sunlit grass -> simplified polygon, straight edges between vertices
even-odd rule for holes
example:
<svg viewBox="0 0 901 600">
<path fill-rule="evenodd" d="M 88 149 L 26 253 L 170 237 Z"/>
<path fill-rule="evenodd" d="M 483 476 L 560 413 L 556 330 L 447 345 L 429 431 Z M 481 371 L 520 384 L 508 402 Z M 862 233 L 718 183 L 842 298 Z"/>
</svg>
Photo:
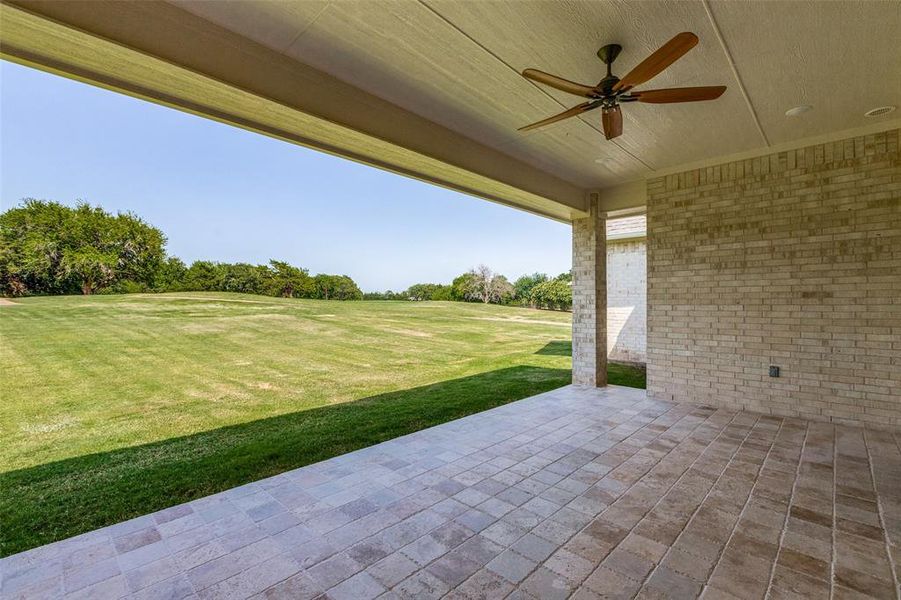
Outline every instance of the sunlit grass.
<svg viewBox="0 0 901 600">
<path fill-rule="evenodd" d="M 0 438 L 0 539 L 7 554 L 231 487 L 569 383 L 570 314 L 461 303 L 341 302 L 265 298 L 238 294 L 187 294 L 30 298 L 0 308 Z M 644 386 L 642 372 L 613 366 L 610 382 Z"/>
</svg>

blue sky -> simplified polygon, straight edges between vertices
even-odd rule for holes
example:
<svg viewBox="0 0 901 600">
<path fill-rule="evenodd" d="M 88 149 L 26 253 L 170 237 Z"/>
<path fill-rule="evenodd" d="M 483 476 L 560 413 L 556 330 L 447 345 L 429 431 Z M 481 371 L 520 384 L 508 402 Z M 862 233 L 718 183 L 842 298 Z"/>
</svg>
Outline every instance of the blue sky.
<svg viewBox="0 0 901 600">
<path fill-rule="evenodd" d="M 523 273 L 539 271 L 557 274 L 571 268 L 570 229 L 567 225 L 262 136 L 0 60 L 0 208 L 7 209 L 26 196 L 72 204 L 79 198 L 112 211 L 132 211 L 163 230 L 168 238 L 168 252 L 188 262 L 199 259 L 264 263 L 273 257 L 319 272 L 351 275 L 364 290 L 403 289 L 415 282 L 445 282 L 482 262 L 513 279 Z"/>
</svg>

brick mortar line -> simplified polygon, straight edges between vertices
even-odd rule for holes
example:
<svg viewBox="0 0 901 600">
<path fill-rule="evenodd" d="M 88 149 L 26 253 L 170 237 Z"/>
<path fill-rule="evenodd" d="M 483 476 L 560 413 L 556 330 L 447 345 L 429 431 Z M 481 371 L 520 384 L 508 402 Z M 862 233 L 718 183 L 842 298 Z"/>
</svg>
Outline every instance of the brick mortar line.
<svg viewBox="0 0 901 600">
<path fill-rule="evenodd" d="M 899 455 L 901 455 L 901 428 L 900 430 L 891 432 L 893 441 L 897 447 Z"/>
<path fill-rule="evenodd" d="M 836 499 L 838 462 L 837 458 L 838 452 L 838 431 L 836 426 L 833 422 L 832 426 L 833 436 L 833 457 L 832 498 L 832 520 L 831 543 L 830 566 L 829 595 L 830 600 L 833 600 L 835 595 L 835 576 L 836 550 L 836 539 L 837 517 Z M 874 492 L 876 489 L 874 478 L 873 484 Z M 863 441 L 866 447 L 866 439 L 864 436 Z"/>
<path fill-rule="evenodd" d="M 661 494 L 660 499 L 643 514 L 636 525 L 636 526 L 662 502 L 664 497 L 682 480 L 687 472 L 691 469 L 710 447 L 715 441 L 722 437 L 725 431 L 735 420 L 739 415 L 743 414 L 743 411 L 735 411 L 735 413 L 729 421 L 723 424 L 719 431 L 714 439 L 710 441 L 707 445 L 681 473 L 671 485 Z M 710 420 L 719 410 L 733 410 L 731 409 L 721 408 L 718 409 L 695 427 L 691 433 L 693 433 L 699 427 Z M 580 588 L 586 580 L 601 566 L 601 562 L 592 569 L 592 572 L 587 575 L 579 581 Z M 640 478 L 637 482 L 625 490 L 617 499 L 621 498 L 629 490 L 641 480 Z M 677 445 L 659 460 L 654 466 L 658 464 L 675 449 L 679 445 Z M 588 525 L 586 525 L 570 538 L 571 539 L 586 529 L 587 529 Z M 592 523 L 596 519 L 600 518 L 606 510 L 606 509 L 592 519 Z M 746 439 L 753 427 L 752 425 L 742 442 Z M 684 442 L 690 438 L 690 434 L 681 441 Z M 733 453 L 737 451 L 741 444 L 740 442 Z M 634 530 L 634 526 L 629 532 L 630 534 Z M 681 405 L 685 405 L 685 403 L 676 403 Z M 692 520 L 690 516 L 689 521 Z M 715 482 L 711 487 L 712 488 Z M 694 512 L 692 514 L 693 517 Z"/>
<path fill-rule="evenodd" d="M 180 577 L 187 583 L 193 594 L 199 596 L 199 592 L 202 590 L 198 590 L 191 579 L 187 575 L 187 571 L 183 570 L 178 573 L 178 574 L 163 581 L 178 579 L 176 578 Z M 138 592 L 129 592 L 129 594 L 133 594 Z M 211 587 L 216 584 L 211 585 L 206 587 Z M 170 554 L 170 557 L 174 556 Z M 126 578 L 126 584 L 127 582 L 127 576 Z M 156 583 L 151 585 L 157 585 Z M 243 569 L 241 572 L 244 573 Z M 123 576 L 125 573 L 123 571 Z M 208 562 L 210 561 L 205 561 Z M 202 563 L 205 564 L 207 563 Z M 259 564 L 261 563 L 256 563 Z M 151 586 L 146 586 L 149 587 Z"/>
<path fill-rule="evenodd" d="M 875 474 L 873 455 L 870 451 L 870 445 L 867 436 L 867 430 L 863 427 L 862 434 L 863 432 L 864 443 L 868 456 L 869 468 L 874 490 L 876 496 L 877 512 L 879 516 L 880 524 L 883 530 L 883 543 L 885 547 L 894 586 L 895 598 L 901 598 L 901 586 L 897 577 L 897 569 L 898 565 L 895 563 L 888 536 L 888 531 L 883 508 Z"/>
<path fill-rule="evenodd" d="M 778 542 L 777 553 L 772 565 L 766 593 L 765 594 L 765 600 L 769 598 L 776 567 L 782 550 L 788 522 L 791 512 L 791 508 L 794 502 L 795 494 L 800 476 L 801 465 L 803 461 L 804 450 L 807 445 L 810 429 L 811 421 L 807 420 L 806 422 L 804 438 L 801 444 L 795 471 L 795 474 L 790 495 Z"/>
<path fill-rule="evenodd" d="M 754 482 L 743 505 L 727 540 L 723 548 L 723 554 L 733 538 L 742 519 L 753 496 L 754 489 L 757 485 L 760 474 L 776 443 L 785 426 L 786 418 L 782 418 L 778 429 L 771 442 L 763 461 L 757 470 Z M 767 588 L 764 593 L 765 597 L 768 596 L 773 574 L 778 557 L 780 547 L 776 547 L 776 551 L 770 571 L 770 577 L 767 583 Z M 722 558 L 722 553 L 716 563 L 711 571 L 711 577 Z M 709 586 L 709 577 L 707 582 L 703 583 L 702 590 L 706 590 Z M 793 492 L 797 479 L 797 473 L 798 467 L 796 467 L 796 477 L 793 483 Z M 790 514 L 791 501 L 785 514 Z M 805 441 L 806 439 L 806 429 L 805 431 Z M 798 463 L 800 466 L 800 456 Z"/>
<path fill-rule="evenodd" d="M 757 419 L 749 429 L 745 436 L 735 449 L 719 475 L 710 487 L 705 495 L 691 515 L 682 530 L 667 550 L 642 583 L 642 589 L 644 587 L 675 546 L 702 507 L 726 472 L 743 446 L 759 423 L 762 415 L 758 415 Z M 724 552 L 735 531 L 753 492 L 753 484 L 747 498 L 723 547 Z M 771 443 L 763 462 L 757 471 L 758 475 L 771 451 L 779 434 L 782 430 L 785 419 L 781 419 L 778 430 Z M 713 573 L 720 559 L 712 565 L 707 581 Z M 701 594 L 707 587 L 707 582 L 701 585 Z M 746 411 L 742 411 L 737 414 L 751 414 Z M 723 557 L 721 553 L 719 558 Z"/>
</svg>

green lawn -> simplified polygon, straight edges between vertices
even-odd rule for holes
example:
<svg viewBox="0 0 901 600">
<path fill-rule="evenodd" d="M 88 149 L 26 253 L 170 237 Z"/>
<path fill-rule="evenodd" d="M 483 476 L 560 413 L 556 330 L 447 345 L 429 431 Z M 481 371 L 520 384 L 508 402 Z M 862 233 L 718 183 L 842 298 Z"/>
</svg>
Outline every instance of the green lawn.
<svg viewBox="0 0 901 600">
<path fill-rule="evenodd" d="M 570 383 L 570 314 L 460 303 L 349 302 L 279 299 L 231 294 L 183 294 L 28 298 L 0 308 L 0 553 L 6 555 L 245 483 Z M 644 373 L 636 369 L 611 365 L 610 382 L 644 388 Z"/>
</svg>

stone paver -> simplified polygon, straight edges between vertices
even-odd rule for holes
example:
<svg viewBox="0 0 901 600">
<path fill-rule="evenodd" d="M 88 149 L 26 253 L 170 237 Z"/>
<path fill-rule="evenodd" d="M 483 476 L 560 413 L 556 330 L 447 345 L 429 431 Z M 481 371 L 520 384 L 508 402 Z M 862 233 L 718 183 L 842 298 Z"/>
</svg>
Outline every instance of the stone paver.
<svg viewBox="0 0 901 600">
<path fill-rule="evenodd" d="M 640 389 L 566 387 L 264 480 L 0 560 L 1 598 L 471 598 L 819 598 L 899 598 L 899 561 L 901 557 L 901 446 L 898 433 L 651 400 Z"/>
</svg>

